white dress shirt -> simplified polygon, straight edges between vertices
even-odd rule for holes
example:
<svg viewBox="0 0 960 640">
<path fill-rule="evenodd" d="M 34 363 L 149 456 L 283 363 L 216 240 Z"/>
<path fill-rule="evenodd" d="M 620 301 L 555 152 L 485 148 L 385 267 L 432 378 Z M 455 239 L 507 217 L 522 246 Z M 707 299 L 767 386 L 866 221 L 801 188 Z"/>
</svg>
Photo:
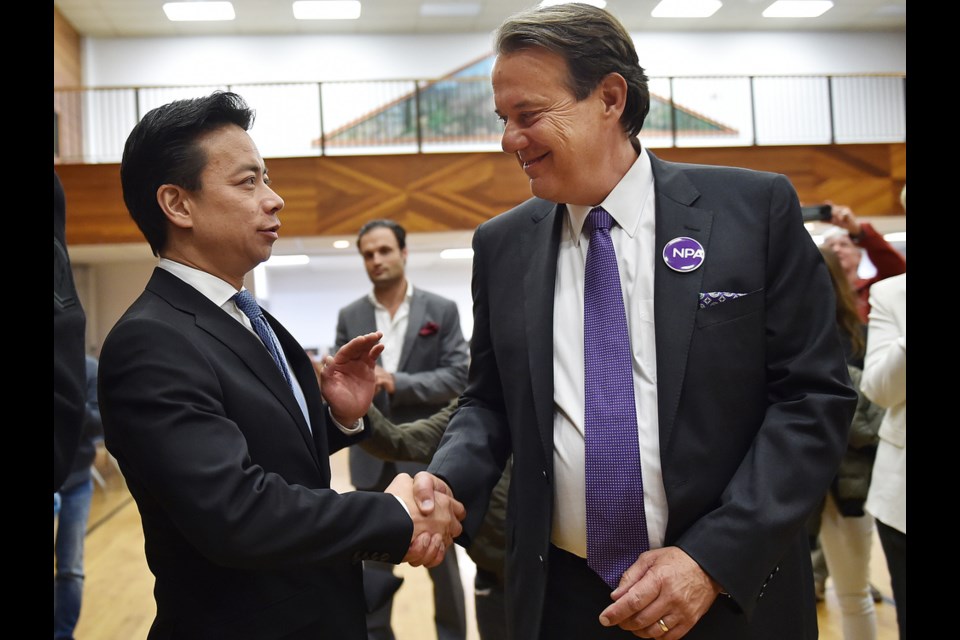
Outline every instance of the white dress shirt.
<svg viewBox="0 0 960 640">
<path fill-rule="evenodd" d="M 662 547 L 666 528 L 667 505 L 661 470 L 656 378 L 656 348 L 654 327 L 655 203 L 653 177 L 649 157 L 642 149 L 635 163 L 604 201 L 599 203 L 614 219 L 611 236 L 616 253 L 631 345 L 638 432 L 647 526 L 651 549 Z M 583 327 L 584 305 L 584 268 L 590 238 L 582 234 L 584 221 L 592 206 L 567 205 L 559 250 L 554 305 L 554 447 L 555 489 L 551 543 L 580 557 L 586 557 L 584 398 L 584 348 Z"/>
<path fill-rule="evenodd" d="M 239 322 L 259 340 L 259 336 L 255 333 L 249 318 L 237 306 L 232 298 L 238 292 L 232 285 L 209 273 L 169 259 L 161 258 L 157 266 L 162 268 L 194 288 Z M 312 433 L 312 426 L 302 389 L 296 376 L 284 358 L 295 397 L 309 428 Z M 341 431 L 348 435 L 358 433 L 363 430 L 363 423 L 362 418 L 349 428 L 339 424 L 330 412 L 331 418 Z"/>
<path fill-rule="evenodd" d="M 405 295 L 395 314 L 391 317 L 389 310 L 377 300 L 373 290 L 367 295 L 374 308 L 376 327 L 383 335 L 380 342 L 385 346 L 380 358 L 383 369 L 390 373 L 395 373 L 398 369 L 409 321 L 410 307 L 413 291 L 413 285 L 408 281 Z"/>
</svg>

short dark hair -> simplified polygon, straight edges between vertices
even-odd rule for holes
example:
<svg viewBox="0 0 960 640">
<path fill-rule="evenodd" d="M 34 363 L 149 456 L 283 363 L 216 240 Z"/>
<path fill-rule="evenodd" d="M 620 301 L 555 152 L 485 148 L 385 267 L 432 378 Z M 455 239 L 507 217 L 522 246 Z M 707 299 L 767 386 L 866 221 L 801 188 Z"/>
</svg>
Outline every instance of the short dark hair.
<svg viewBox="0 0 960 640">
<path fill-rule="evenodd" d="M 209 132 L 232 124 L 249 131 L 256 114 L 239 95 L 231 92 L 218 91 L 204 97 L 174 101 L 151 110 L 135 126 L 126 140 L 120 168 L 120 175 L 125 205 L 157 257 L 167 242 L 167 220 L 157 200 L 157 191 L 162 184 L 174 184 L 195 192 L 202 187 L 200 178 L 207 162 L 206 154 L 197 142 L 200 137 Z"/>
<path fill-rule="evenodd" d="M 393 232 L 398 242 L 399 250 L 405 249 L 405 244 L 406 230 L 398 223 L 389 219 L 377 219 L 368 222 L 363 225 L 359 231 L 357 239 L 357 246 L 359 251 L 360 245 L 360 241 L 365 234 L 376 228 L 387 228 Z"/>
<path fill-rule="evenodd" d="M 626 81 L 628 89 L 625 110 L 621 117 L 621 124 L 629 137 L 639 134 L 650 107 L 648 79 L 640 65 L 632 38 L 620 22 L 607 11 L 582 3 L 568 3 L 552 6 L 539 6 L 522 11 L 505 20 L 495 33 L 495 52 L 499 55 L 508 54 L 534 47 L 544 48 L 566 59 L 570 75 L 569 83 L 570 89 L 578 101 L 585 99 L 609 73 L 618 72 Z"/>
</svg>

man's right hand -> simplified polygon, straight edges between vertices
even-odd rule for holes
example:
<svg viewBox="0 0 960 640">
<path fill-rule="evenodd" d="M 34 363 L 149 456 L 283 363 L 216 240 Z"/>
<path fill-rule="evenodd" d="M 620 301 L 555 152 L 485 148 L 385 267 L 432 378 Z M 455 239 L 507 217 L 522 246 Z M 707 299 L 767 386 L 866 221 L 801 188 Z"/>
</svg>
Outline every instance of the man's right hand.
<svg viewBox="0 0 960 640">
<path fill-rule="evenodd" d="M 417 476 L 417 483 L 406 473 L 399 474 L 384 491 L 402 499 L 407 507 L 413 521 L 414 528 L 410 546 L 404 560 L 414 566 L 422 565 L 431 568 L 440 564 L 444 557 L 446 549 L 453 545 L 453 541 L 462 531 L 461 521 L 465 518 L 466 513 L 463 504 L 454 499 L 448 486 L 441 480 L 425 472 L 419 472 Z"/>
</svg>

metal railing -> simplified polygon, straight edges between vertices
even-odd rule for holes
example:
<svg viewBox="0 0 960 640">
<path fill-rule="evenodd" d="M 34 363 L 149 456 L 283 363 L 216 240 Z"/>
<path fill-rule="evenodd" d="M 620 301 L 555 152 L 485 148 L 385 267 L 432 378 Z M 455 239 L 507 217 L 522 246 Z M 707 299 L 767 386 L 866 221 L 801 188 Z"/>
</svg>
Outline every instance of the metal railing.
<svg viewBox="0 0 960 640">
<path fill-rule="evenodd" d="M 65 89 L 54 91 L 54 155 L 62 163 L 119 163 L 126 138 L 138 120 L 150 109 L 176 99 L 201 96 L 218 89 L 238 92 L 257 112 L 253 134 L 263 157 L 284 157 L 477 151 L 498 151 L 502 128 L 495 115 L 489 75 L 431 80 L 406 80 L 154 87 Z M 681 147 L 905 142 L 906 136 L 906 77 L 899 74 L 881 75 L 680 77 L 650 79 L 651 108 L 640 138 L 650 148 Z"/>
</svg>

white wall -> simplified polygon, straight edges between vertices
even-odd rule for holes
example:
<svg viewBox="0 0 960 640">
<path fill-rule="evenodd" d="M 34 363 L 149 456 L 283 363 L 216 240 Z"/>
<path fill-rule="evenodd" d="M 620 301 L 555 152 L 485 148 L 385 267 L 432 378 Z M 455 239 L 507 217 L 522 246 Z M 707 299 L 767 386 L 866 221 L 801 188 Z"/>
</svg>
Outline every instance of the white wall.
<svg viewBox="0 0 960 640">
<path fill-rule="evenodd" d="M 491 36 L 487 33 L 443 35 L 339 35 L 235 36 L 159 38 L 85 39 L 83 60 L 84 84 L 89 87 L 225 84 L 251 82 L 301 82 L 438 78 L 491 52 Z M 633 34 L 641 64 L 650 76 L 906 73 L 906 35 L 902 32 L 652 32 Z"/>
<path fill-rule="evenodd" d="M 278 82 L 438 78 L 491 52 L 490 33 L 472 34 L 401 36 L 340 35 L 336 36 L 306 36 L 190 37 L 135 39 L 86 39 L 84 43 L 84 84 L 89 87 L 182 85 Z M 650 76 L 883 73 L 906 73 L 906 39 L 904 33 L 816 32 L 654 33 L 634 34 L 640 60 Z M 333 344 L 338 309 L 368 291 L 370 286 L 359 257 L 353 249 L 337 257 L 315 258 L 309 267 L 289 270 L 269 269 L 266 305 L 306 347 L 325 347 Z M 98 264 L 97 256 L 87 251 L 83 263 L 92 265 L 84 278 L 89 284 L 96 327 L 88 334 L 93 341 L 100 341 L 122 312 L 139 294 L 154 264 L 152 257 L 139 261 Z M 419 253 L 416 239 L 411 237 L 408 273 L 414 284 L 458 301 L 465 337 L 472 333 L 470 286 L 470 261 L 440 261 L 435 252 Z M 469 246 L 468 239 L 457 246 Z"/>
<path fill-rule="evenodd" d="M 272 313 L 279 318 L 304 347 L 317 347 L 322 351 L 335 343 L 337 314 L 339 309 L 369 292 L 372 286 L 365 272 L 361 257 L 355 250 L 348 250 L 341 256 L 312 257 L 310 266 L 268 268 L 268 301 L 263 305 Z M 418 252 L 415 240 L 408 237 L 408 248 L 411 252 L 407 264 L 407 277 L 414 285 L 451 299 L 457 303 L 464 335 L 469 341 L 473 324 L 470 284 L 472 260 L 441 260 L 436 251 Z"/>
</svg>

